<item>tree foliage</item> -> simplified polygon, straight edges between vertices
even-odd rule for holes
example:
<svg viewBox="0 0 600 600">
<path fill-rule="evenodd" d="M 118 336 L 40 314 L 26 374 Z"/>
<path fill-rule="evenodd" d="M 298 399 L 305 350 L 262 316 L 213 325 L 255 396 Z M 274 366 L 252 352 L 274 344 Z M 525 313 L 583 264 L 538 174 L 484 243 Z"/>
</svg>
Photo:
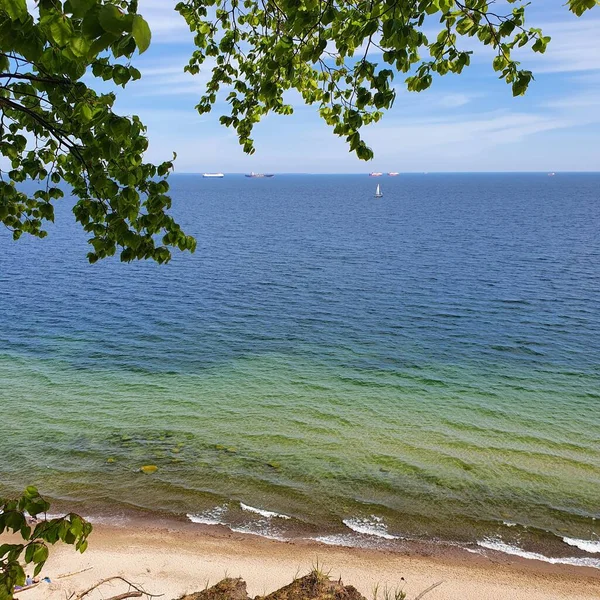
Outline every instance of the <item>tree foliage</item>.
<svg viewBox="0 0 600 600">
<path fill-rule="evenodd" d="M 150 258 L 162 263 L 170 259 L 172 248 L 193 251 L 196 243 L 168 214 L 171 202 L 167 177 L 173 166 L 171 160 L 158 165 L 143 162 L 148 143 L 140 118 L 118 116 L 113 110 L 115 93 L 98 93 L 81 80 L 86 74 L 122 86 L 142 75 L 127 60 L 150 45 L 151 31 L 138 10 L 137 0 L 38 0 L 36 10 L 30 10 L 25 0 L 0 0 L 0 159 L 0 221 L 18 238 L 24 233 L 44 237 L 43 223 L 54 219 L 54 203 L 64 195 L 59 183 L 67 182 L 77 200 L 73 213 L 89 235 L 91 263 L 120 251 L 121 261 Z M 223 90 L 230 108 L 219 120 L 235 129 L 246 153 L 254 153 L 253 126 L 268 113 L 290 114 L 293 110 L 285 94 L 295 89 L 307 104 L 317 104 L 320 115 L 361 159 L 370 159 L 374 154 L 361 137 L 361 127 L 379 120 L 395 101 L 394 76 L 403 73 L 408 90 L 421 91 L 429 87 L 437 74 L 460 73 L 470 64 L 472 52 L 465 44 L 494 49 L 492 68 L 512 87 L 513 95 L 523 95 L 534 76 L 513 57 L 517 47 L 543 53 L 550 40 L 540 29 L 525 27 L 526 5 L 523 0 L 506 0 L 504 11 L 492 0 L 183 0 L 175 7 L 194 33 L 196 48 L 185 70 L 196 75 L 209 58 L 214 63 L 209 84 L 196 109 L 201 113 L 209 112 Z M 599 4 L 600 0 L 568 0 L 569 10 L 578 15 Z M 37 183 L 37 190 L 27 194 L 19 184 L 29 179 Z M 425 32 L 439 30 L 432 38 Z"/>
<path fill-rule="evenodd" d="M 136 50 L 144 51 L 150 43 L 150 28 L 137 11 L 137 1 L 112 3 L 101 0 L 39 0 L 36 16 L 30 13 L 24 0 L 0 0 L 0 152 L 10 163 L 10 169 L 0 172 L 0 221 L 12 231 L 15 240 L 25 233 L 44 237 L 43 221 L 54 221 L 53 202 L 61 198 L 64 192 L 57 184 L 67 182 L 78 200 L 74 210 L 76 219 L 90 235 L 93 250 L 87 255 L 91 262 L 115 253 L 119 246 L 121 260 L 150 258 L 163 263 L 170 258 L 169 246 L 193 251 L 196 240 L 186 235 L 167 212 L 171 204 L 166 176 L 173 167 L 170 161 L 156 166 L 143 161 L 148 144 L 144 126 L 138 117 L 129 118 L 117 115 L 112 109 L 116 98 L 113 93 L 98 94 L 81 80 L 86 73 L 122 86 L 141 76 L 138 70 L 117 59 L 129 59 Z M 33 193 L 25 193 L 17 184 L 30 179 L 41 184 Z"/>
<path fill-rule="evenodd" d="M 0 499 L 0 534 L 6 532 L 18 534 L 22 540 L 18 543 L 5 543 L 0 545 L 0 600 L 12 600 L 15 586 L 24 586 L 26 577 L 22 562 L 34 566 L 34 577 L 40 573 L 48 557 L 49 551 L 48 546 L 60 541 L 74 545 L 77 550 L 83 553 L 87 547 L 87 539 L 92 530 L 92 525 L 79 516 L 72 513 L 60 518 L 40 520 L 33 528 L 28 522 L 27 516 L 35 517 L 48 511 L 51 505 L 39 495 L 37 488 L 28 487 L 21 498 L 17 500 Z"/>
<path fill-rule="evenodd" d="M 489 46 L 494 50 L 493 69 L 510 85 L 515 96 L 524 94 L 534 74 L 521 67 L 513 55 L 515 48 L 529 47 L 533 52 L 544 53 L 550 40 L 540 29 L 525 27 L 526 3 L 521 0 L 507 0 L 509 8 L 503 13 L 495 12 L 496 3 L 491 0 L 313 0 L 184 0 L 176 6 L 195 34 L 196 49 L 187 67 L 188 72 L 197 73 L 209 56 L 216 61 L 207 90 L 197 107 L 200 113 L 210 111 L 220 89 L 227 88 L 230 113 L 221 117 L 221 123 L 235 128 L 246 153 L 255 151 L 251 135 L 254 124 L 269 112 L 290 114 L 293 106 L 286 102 L 285 93 L 292 88 L 300 93 L 305 103 L 318 105 L 320 115 L 361 159 L 370 159 L 374 154 L 360 137 L 360 128 L 381 118 L 384 111 L 392 106 L 395 96 L 393 81 L 397 73 L 408 74 L 405 83 L 409 91 L 423 91 L 431 85 L 435 75 L 458 74 L 470 64 L 472 51 L 463 49 L 467 38 L 474 38 L 480 46 Z M 599 4 L 600 0 L 568 0 L 569 9 L 578 15 Z M 429 38 L 425 31 L 438 27 L 439 33 Z"/>
</svg>

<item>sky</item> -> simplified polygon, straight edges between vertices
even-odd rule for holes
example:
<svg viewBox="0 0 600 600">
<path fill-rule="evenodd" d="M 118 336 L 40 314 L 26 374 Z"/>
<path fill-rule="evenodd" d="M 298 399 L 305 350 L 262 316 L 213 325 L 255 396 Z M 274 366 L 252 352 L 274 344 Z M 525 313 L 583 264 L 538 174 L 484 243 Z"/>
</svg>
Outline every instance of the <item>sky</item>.
<svg viewBox="0 0 600 600">
<path fill-rule="evenodd" d="M 405 91 L 402 75 L 396 77 L 397 99 L 380 123 L 362 129 L 364 138 L 376 154 L 371 162 L 360 161 L 317 115 L 317 106 L 304 106 L 299 98 L 294 104 L 293 116 L 270 115 L 254 128 L 256 154 L 247 157 L 238 143 L 235 131 L 220 125 L 217 118 L 227 110 L 225 103 L 217 104 L 209 115 L 200 115 L 194 110 L 209 76 L 208 69 L 195 76 L 182 72 L 194 48 L 192 35 L 181 17 L 173 9 L 175 0 L 140 0 L 139 10 L 151 26 L 153 37 L 149 50 L 131 61 L 142 72 L 142 79 L 118 90 L 117 113 L 140 116 L 147 126 L 150 143 L 147 159 L 157 162 L 171 157 L 177 151 L 176 172 L 262 172 L 357 173 L 373 171 L 423 172 L 464 171 L 599 171 L 600 163 L 600 6 L 577 18 L 564 6 L 564 0 L 533 0 L 528 10 L 527 26 L 541 27 L 552 40 L 545 55 L 528 52 L 521 56 L 522 66 L 533 71 L 535 79 L 525 97 L 513 98 L 510 87 L 498 79 L 491 66 L 494 50 L 477 47 L 470 66 L 462 75 L 437 76 L 431 89 L 418 93 Z"/>
</svg>

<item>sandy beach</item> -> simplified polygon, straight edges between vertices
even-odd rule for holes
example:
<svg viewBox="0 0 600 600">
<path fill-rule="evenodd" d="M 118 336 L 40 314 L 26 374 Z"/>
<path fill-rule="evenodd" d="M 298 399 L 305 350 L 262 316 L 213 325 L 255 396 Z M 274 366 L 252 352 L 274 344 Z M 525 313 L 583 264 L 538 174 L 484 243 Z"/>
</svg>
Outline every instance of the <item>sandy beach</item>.
<svg viewBox="0 0 600 600">
<path fill-rule="evenodd" d="M 464 552 L 438 555 L 401 554 L 382 551 L 335 547 L 314 543 L 294 543 L 271 541 L 254 536 L 226 533 L 219 528 L 188 527 L 176 528 L 166 525 L 115 526 L 95 525 L 88 551 L 82 555 L 65 546 L 55 546 L 43 573 L 53 581 L 19 593 L 22 600 L 66 599 L 74 592 L 81 592 L 104 578 L 120 574 L 154 594 L 163 594 L 166 600 L 178 597 L 187 592 L 199 591 L 227 576 L 244 578 L 251 596 L 267 594 L 289 583 L 296 577 L 304 575 L 317 565 L 332 577 L 354 586 L 370 600 L 375 586 L 392 588 L 403 587 L 409 599 L 436 582 L 444 582 L 426 596 L 428 600 L 540 600 L 558 599 L 588 600 L 600 598 L 600 571 L 591 568 L 556 565 L 498 555 L 489 558 Z M 101 592 L 94 592 L 89 598 L 109 597 L 127 591 L 123 584 L 109 584 Z M 87 571 L 66 577 L 59 576 L 87 569 Z"/>
</svg>

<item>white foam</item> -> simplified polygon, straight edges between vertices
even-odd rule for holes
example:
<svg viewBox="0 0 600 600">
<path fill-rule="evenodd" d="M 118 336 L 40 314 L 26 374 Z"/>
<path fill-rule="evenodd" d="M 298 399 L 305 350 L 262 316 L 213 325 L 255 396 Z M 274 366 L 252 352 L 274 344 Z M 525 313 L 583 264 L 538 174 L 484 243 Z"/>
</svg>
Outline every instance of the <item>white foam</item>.
<svg viewBox="0 0 600 600">
<path fill-rule="evenodd" d="M 592 541 L 594 540 L 584 540 L 564 537 L 563 541 L 569 545 L 576 547 L 586 552 L 591 553 L 600 553 L 600 540 Z"/>
<path fill-rule="evenodd" d="M 122 516 L 84 516 L 83 518 L 87 521 L 93 524 L 106 525 L 120 527 L 126 526 L 128 519 Z"/>
<path fill-rule="evenodd" d="M 517 526 L 517 523 L 509 521 L 503 521 L 503 524 L 508 527 L 513 527 Z"/>
<path fill-rule="evenodd" d="M 485 539 L 482 541 L 477 541 L 478 545 L 484 548 L 528 559 L 543 561 L 552 564 L 562 564 L 591 567 L 600 569 L 600 560 L 592 558 L 566 557 L 548 557 L 538 553 L 526 551 L 516 546 L 513 546 L 497 539 Z"/>
<path fill-rule="evenodd" d="M 291 517 L 287 515 L 281 514 L 263 509 L 253 507 L 240 502 L 240 507 L 245 511 L 255 513 L 267 518 L 274 518 L 291 519 Z"/>
<path fill-rule="evenodd" d="M 250 523 L 239 527 L 229 527 L 233 532 L 258 536 L 269 539 L 279 541 L 287 541 L 287 539 L 278 532 L 272 529 L 267 526 L 263 526 L 259 523 Z"/>
<path fill-rule="evenodd" d="M 482 555 L 483 554 L 483 550 L 475 548 L 470 548 L 463 546 L 459 546 L 461 549 L 472 554 Z"/>
<path fill-rule="evenodd" d="M 209 525 L 227 525 L 223 520 L 223 516 L 227 510 L 227 506 L 218 506 L 214 508 L 198 514 L 187 514 L 188 519 L 193 523 Z"/>
<path fill-rule="evenodd" d="M 336 535 L 322 536 L 314 538 L 318 542 L 328 545 L 348 547 L 360 547 L 364 545 L 357 538 L 350 535 L 338 534 L 340 535 Z"/>
<path fill-rule="evenodd" d="M 385 524 L 382 518 L 374 515 L 368 518 L 353 518 L 343 520 L 344 525 L 356 532 L 361 534 L 378 537 L 389 540 L 400 539 L 400 538 L 389 533 Z"/>
<path fill-rule="evenodd" d="M 226 527 L 232 531 L 238 533 L 255 535 L 270 539 L 281 541 L 286 541 L 286 538 L 278 531 L 271 526 L 268 517 L 260 519 L 238 526 L 234 526 L 227 522 L 225 518 L 228 509 L 227 505 L 221 505 L 198 514 L 187 514 L 188 519 L 194 523 L 206 525 L 221 525 Z M 275 513 L 271 514 L 279 516 Z"/>
</svg>

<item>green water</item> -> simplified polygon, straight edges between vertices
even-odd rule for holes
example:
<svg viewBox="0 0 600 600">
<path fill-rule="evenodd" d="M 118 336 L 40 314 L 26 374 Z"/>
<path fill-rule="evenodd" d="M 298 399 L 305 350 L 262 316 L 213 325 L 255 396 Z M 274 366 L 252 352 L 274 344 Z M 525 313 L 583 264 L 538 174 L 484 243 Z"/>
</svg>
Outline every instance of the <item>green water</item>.
<svg viewBox="0 0 600 600">
<path fill-rule="evenodd" d="M 230 499 L 292 516 L 309 532 L 334 531 L 344 518 L 375 514 L 385 517 L 389 531 L 407 535 L 466 540 L 489 533 L 494 524 L 513 522 L 585 539 L 590 538 L 592 517 L 596 514 L 600 479 L 600 449 L 596 443 L 598 416 L 587 400 L 598 380 L 554 372 L 533 380 L 526 373 L 486 372 L 449 365 L 431 365 L 392 371 L 340 369 L 286 355 L 266 355 L 239 359 L 193 376 L 74 370 L 59 361 L 4 359 L 0 362 L 0 384 L 11 392 L 3 402 L 10 439 L 2 442 L 3 477 L 13 492 L 31 480 L 65 504 L 83 502 L 84 509 L 115 514 L 136 508 L 175 514 L 197 513 Z M 148 463 L 160 468 L 152 477 L 137 471 Z"/>
</svg>

